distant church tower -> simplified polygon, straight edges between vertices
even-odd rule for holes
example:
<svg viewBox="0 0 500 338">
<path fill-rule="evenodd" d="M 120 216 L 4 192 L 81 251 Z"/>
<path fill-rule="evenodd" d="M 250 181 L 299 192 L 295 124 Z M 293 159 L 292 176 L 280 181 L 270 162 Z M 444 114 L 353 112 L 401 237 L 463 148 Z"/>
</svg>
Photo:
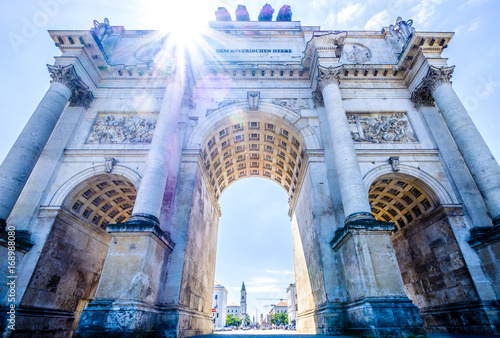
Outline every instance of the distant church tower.
<svg viewBox="0 0 500 338">
<path fill-rule="evenodd" d="M 247 295 L 245 286 L 244 282 L 243 282 L 241 290 L 241 301 L 240 303 L 241 311 L 242 325 L 245 326 L 250 323 L 246 323 L 247 305 Z"/>
</svg>

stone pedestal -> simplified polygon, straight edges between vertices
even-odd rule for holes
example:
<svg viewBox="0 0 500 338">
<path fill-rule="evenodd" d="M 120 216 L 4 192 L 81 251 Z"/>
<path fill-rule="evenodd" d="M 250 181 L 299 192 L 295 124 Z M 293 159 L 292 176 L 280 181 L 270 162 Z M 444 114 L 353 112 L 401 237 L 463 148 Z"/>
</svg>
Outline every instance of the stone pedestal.
<svg viewBox="0 0 500 338">
<path fill-rule="evenodd" d="M 139 221 L 109 225 L 108 230 L 112 235 L 111 243 L 99 284 L 95 300 L 90 302 L 87 308 L 83 310 L 75 337 L 94 337 L 98 335 L 104 335 L 108 337 L 139 336 L 154 336 L 169 329 L 160 318 L 162 310 L 157 304 L 157 298 L 165 281 L 168 258 L 174 246 L 170 239 L 169 235 L 160 230 L 154 222 Z"/>
<path fill-rule="evenodd" d="M 331 244 L 333 250 L 338 252 L 341 261 L 342 273 L 348 297 L 345 307 L 345 333 L 357 335 L 380 337 L 398 337 L 410 334 L 424 334 L 425 332 L 419 313 L 419 309 L 407 298 L 392 244 L 390 233 L 394 228 L 393 224 L 379 221 L 358 221 L 347 223 L 343 228 L 338 230 Z"/>
</svg>

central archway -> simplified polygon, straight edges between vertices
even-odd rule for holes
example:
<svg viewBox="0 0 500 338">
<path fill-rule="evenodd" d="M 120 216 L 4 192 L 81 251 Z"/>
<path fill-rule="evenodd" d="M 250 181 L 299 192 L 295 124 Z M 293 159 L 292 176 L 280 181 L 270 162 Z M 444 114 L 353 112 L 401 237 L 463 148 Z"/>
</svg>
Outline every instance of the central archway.
<svg viewBox="0 0 500 338">
<path fill-rule="evenodd" d="M 295 275 L 298 303 L 297 329 L 301 332 L 314 333 L 340 333 L 343 325 L 339 320 L 327 320 L 327 315 L 334 310 L 324 305 L 341 299 L 338 270 L 333 258 L 329 241 L 333 237 L 335 224 L 330 202 L 330 195 L 322 149 L 319 148 L 318 138 L 307 120 L 292 111 L 270 103 L 261 103 L 259 111 L 247 111 L 248 105 L 234 104 L 210 113 L 204 121 L 196 126 L 187 144 L 181 165 L 177 205 L 183 205 L 176 214 L 185 216 L 169 221 L 174 225 L 171 232 L 178 251 L 174 252 L 169 270 L 183 270 L 179 281 L 179 304 L 198 311 L 198 320 L 186 314 L 186 321 L 181 320 L 179 330 L 191 335 L 210 331 L 213 327 L 211 312 L 217 242 L 218 223 L 220 214 L 218 199 L 228 186 L 244 178 L 257 177 L 268 179 L 279 185 L 288 194 L 290 208 L 288 213 L 291 218 Z M 187 231 L 186 240 L 175 236 L 180 231 Z M 167 283 L 167 289 L 175 284 L 172 277 Z M 190 331 L 190 327 L 197 327 L 199 331 Z"/>
</svg>

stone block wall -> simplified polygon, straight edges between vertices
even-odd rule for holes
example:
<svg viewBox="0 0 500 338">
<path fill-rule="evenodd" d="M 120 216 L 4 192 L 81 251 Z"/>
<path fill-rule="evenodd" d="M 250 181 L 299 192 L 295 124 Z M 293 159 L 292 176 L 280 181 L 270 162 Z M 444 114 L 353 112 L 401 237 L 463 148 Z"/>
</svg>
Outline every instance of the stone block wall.
<svg viewBox="0 0 500 338">
<path fill-rule="evenodd" d="M 109 246 L 110 236 L 106 231 L 92 225 L 81 223 L 61 210 L 57 217 L 44 247 L 39 261 L 20 305 L 20 312 L 17 325 L 20 329 L 29 328 L 43 336 L 48 332 L 71 335 L 74 326 L 75 314 L 78 305 L 81 300 L 88 300 L 94 297 Z"/>
<path fill-rule="evenodd" d="M 447 217 L 437 211 L 432 217 L 413 227 L 407 229 L 400 234 L 393 237 L 395 251 L 408 297 L 419 307 L 424 324 L 430 333 L 446 332 L 463 333 L 466 327 L 469 332 L 472 326 L 478 332 L 488 333 L 481 328 L 488 323 L 483 310 L 478 307 L 479 298 L 458 244 Z"/>
</svg>

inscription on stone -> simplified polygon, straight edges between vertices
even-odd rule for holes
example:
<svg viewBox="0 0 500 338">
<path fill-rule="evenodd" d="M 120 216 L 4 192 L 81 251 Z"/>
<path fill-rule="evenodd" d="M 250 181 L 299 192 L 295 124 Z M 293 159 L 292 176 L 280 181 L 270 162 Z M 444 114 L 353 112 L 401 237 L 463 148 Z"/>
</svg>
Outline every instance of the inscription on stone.
<svg viewBox="0 0 500 338">
<path fill-rule="evenodd" d="M 94 124 L 87 143 L 111 144 L 118 143 L 151 143 L 155 127 L 157 116 L 157 114 L 151 113 L 136 115 L 138 114 L 100 114 Z"/>
<path fill-rule="evenodd" d="M 393 143 L 418 142 L 415 136 L 405 113 L 390 113 L 388 114 L 348 114 L 347 116 L 353 140 L 359 142 L 384 143 Z"/>
</svg>

